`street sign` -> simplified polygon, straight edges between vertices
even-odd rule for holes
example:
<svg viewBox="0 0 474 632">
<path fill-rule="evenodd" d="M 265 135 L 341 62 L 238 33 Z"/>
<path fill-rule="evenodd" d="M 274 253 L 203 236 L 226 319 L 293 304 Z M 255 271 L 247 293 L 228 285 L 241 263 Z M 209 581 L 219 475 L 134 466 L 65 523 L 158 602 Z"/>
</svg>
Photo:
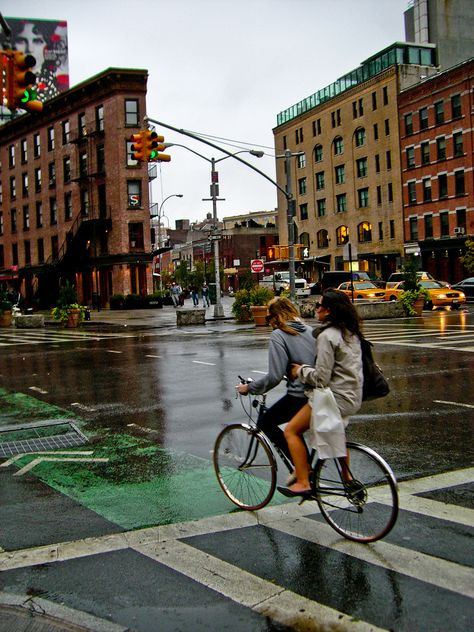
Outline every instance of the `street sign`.
<svg viewBox="0 0 474 632">
<path fill-rule="evenodd" d="M 250 263 L 251 267 L 251 271 L 254 273 L 260 273 L 264 271 L 264 264 L 263 260 L 259 259 L 254 259 L 253 261 L 252 259 Z"/>
<path fill-rule="evenodd" d="M 208 240 L 211 241 L 223 240 L 222 239 L 222 235 L 220 234 L 212 234 L 208 236 Z"/>
</svg>

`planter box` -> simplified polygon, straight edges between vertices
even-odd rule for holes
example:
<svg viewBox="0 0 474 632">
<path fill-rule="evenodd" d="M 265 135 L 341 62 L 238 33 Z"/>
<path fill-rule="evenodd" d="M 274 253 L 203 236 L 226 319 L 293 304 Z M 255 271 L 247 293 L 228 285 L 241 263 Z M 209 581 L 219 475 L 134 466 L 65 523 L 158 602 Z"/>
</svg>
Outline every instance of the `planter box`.
<svg viewBox="0 0 474 632">
<path fill-rule="evenodd" d="M 15 317 L 14 322 L 16 328 L 44 328 L 44 314 L 33 314 L 31 315 L 19 315 Z"/>
<path fill-rule="evenodd" d="M 176 312 L 177 320 L 177 326 L 180 326 L 205 324 L 205 316 L 206 310 L 198 308 L 190 309 L 184 309 L 178 308 Z"/>
</svg>

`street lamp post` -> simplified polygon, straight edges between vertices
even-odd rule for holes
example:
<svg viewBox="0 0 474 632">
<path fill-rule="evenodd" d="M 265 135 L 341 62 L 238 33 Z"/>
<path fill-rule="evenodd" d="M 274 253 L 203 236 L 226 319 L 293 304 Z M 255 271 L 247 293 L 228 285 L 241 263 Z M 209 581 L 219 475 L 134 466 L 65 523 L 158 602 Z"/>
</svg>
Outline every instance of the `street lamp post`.
<svg viewBox="0 0 474 632">
<path fill-rule="evenodd" d="M 160 251 L 162 247 L 162 240 L 161 219 L 163 216 L 162 209 L 166 201 L 173 197 L 183 198 L 183 194 L 171 194 L 164 199 L 159 206 L 158 213 L 157 215 L 151 215 L 150 218 L 158 217 L 158 244 Z M 162 255 L 161 250 L 159 254 L 160 272 L 160 292 L 163 288 L 162 283 Z"/>
<path fill-rule="evenodd" d="M 213 158 L 209 158 L 190 148 L 184 145 L 173 143 L 166 143 L 165 148 L 176 146 L 184 148 L 211 163 L 211 175 L 210 198 L 203 198 L 203 201 L 212 201 L 213 219 L 213 231 L 217 231 L 217 201 L 223 201 L 225 198 L 219 198 L 218 172 L 215 167 L 217 163 L 241 153 L 249 153 L 254 156 L 261 157 L 264 155 L 264 151 L 254 150 L 242 150 L 218 159 Z M 221 296 L 220 271 L 219 238 L 219 234 L 214 234 L 212 239 L 213 243 L 214 262 L 215 272 L 216 300 L 214 308 L 214 318 L 223 318 L 224 314 Z"/>
</svg>

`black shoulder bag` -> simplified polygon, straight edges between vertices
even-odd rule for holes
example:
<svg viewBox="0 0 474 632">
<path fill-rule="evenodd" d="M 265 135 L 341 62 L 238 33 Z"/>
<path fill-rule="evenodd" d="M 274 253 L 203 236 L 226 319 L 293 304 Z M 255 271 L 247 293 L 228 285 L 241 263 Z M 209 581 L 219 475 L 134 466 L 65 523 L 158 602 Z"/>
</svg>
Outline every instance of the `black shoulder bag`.
<svg viewBox="0 0 474 632">
<path fill-rule="evenodd" d="M 362 363 L 363 367 L 363 401 L 371 400 L 384 397 L 390 392 L 388 383 L 379 366 L 375 363 L 372 352 L 372 343 L 361 336 Z"/>
</svg>

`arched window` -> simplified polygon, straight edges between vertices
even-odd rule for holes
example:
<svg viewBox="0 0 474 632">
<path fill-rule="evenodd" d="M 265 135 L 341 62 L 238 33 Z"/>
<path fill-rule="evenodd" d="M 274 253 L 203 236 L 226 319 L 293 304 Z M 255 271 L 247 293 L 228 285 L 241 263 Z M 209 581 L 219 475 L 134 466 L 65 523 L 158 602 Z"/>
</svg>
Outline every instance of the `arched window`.
<svg viewBox="0 0 474 632">
<path fill-rule="evenodd" d="M 368 222 L 363 222 L 358 225 L 358 241 L 362 243 L 363 242 L 372 242 L 372 225 Z"/>
<path fill-rule="evenodd" d="M 319 249 L 326 248 L 329 246 L 328 231 L 324 229 L 322 229 L 317 232 L 317 245 Z"/>
<path fill-rule="evenodd" d="M 366 139 L 366 133 L 365 128 L 361 127 L 356 129 L 354 136 L 355 142 L 355 146 L 358 147 L 365 145 Z"/>
<path fill-rule="evenodd" d="M 337 136 L 333 141 L 334 155 L 338 155 L 343 154 L 344 150 L 344 142 L 342 137 L 341 136 Z"/>
<path fill-rule="evenodd" d="M 314 160 L 315 162 L 319 162 L 323 160 L 323 146 L 320 144 L 319 144 L 315 146 L 314 151 Z"/>
<path fill-rule="evenodd" d="M 347 226 L 341 225 L 336 230 L 336 241 L 337 245 L 344 245 L 349 239 L 349 232 Z"/>
<path fill-rule="evenodd" d="M 301 244 L 305 247 L 309 248 L 310 244 L 309 232 L 304 232 L 300 234 L 299 239 L 299 243 Z"/>
</svg>

